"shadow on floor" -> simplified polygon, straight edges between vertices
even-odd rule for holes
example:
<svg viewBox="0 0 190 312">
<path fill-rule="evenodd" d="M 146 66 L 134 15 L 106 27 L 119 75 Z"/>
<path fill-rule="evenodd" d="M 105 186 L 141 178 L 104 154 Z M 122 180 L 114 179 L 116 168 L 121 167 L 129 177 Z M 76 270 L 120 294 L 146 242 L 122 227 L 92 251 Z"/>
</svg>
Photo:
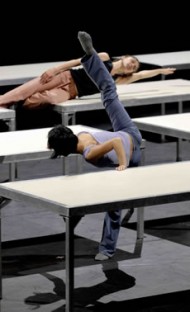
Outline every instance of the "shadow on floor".
<svg viewBox="0 0 190 312">
<path fill-rule="evenodd" d="M 132 288 L 135 284 L 135 278 L 127 274 L 118 268 L 118 264 L 115 260 L 110 262 L 104 263 L 102 265 L 102 270 L 105 275 L 105 281 L 90 287 L 82 287 L 74 289 L 75 307 L 81 311 L 94 311 L 85 307 L 92 306 L 95 308 L 97 303 L 100 298 L 106 295 L 122 290 Z M 43 276 L 50 280 L 54 284 L 53 293 L 37 293 L 25 299 L 25 303 L 32 305 L 36 309 L 42 304 L 52 303 L 60 300 L 65 298 L 65 285 L 63 280 L 53 275 L 48 273 L 44 273 Z M 53 312 L 63 311 L 63 306 L 53 311 Z M 105 310 L 105 304 L 104 306 L 104 312 Z"/>
<path fill-rule="evenodd" d="M 92 286 L 75 288 L 74 293 L 75 302 L 74 307 L 74 312 L 107 312 L 111 310 L 118 311 L 141 312 L 189 312 L 190 308 L 189 301 L 190 291 L 183 291 L 174 293 L 129 300 L 115 301 L 111 301 L 104 303 L 98 300 L 103 297 L 119 291 L 128 289 L 134 287 L 136 283 L 135 277 L 128 274 L 118 268 L 118 261 L 135 258 L 135 255 L 129 253 L 118 249 L 114 259 L 100 263 L 103 272 L 105 276 L 105 280 Z M 38 273 L 53 283 L 52 292 L 34 292 L 24 300 L 25 304 L 29 306 L 33 309 L 38 309 L 43 305 L 55 303 L 65 299 L 65 284 L 62 278 L 56 276 L 52 273 L 46 273 L 65 269 L 64 253 L 65 247 L 65 234 L 62 234 L 31 239 L 20 240 L 3 243 L 2 249 L 3 259 L 3 278 L 8 278 L 14 276 L 25 276 Z M 186 230 L 190 225 L 190 216 L 166 218 L 162 220 L 145 221 L 145 232 L 159 237 L 164 235 L 164 239 L 168 239 L 189 246 L 189 231 Z M 98 247 L 98 243 L 79 236 L 75 236 L 75 267 L 94 265 L 94 256 Z M 65 311 L 65 306 L 63 305 L 55 309 L 51 312 L 61 312 Z M 135 229 L 136 223 L 129 223 L 128 227 Z M 184 228 L 186 235 L 181 235 Z M 173 235 L 176 230 L 179 235 Z"/>
<path fill-rule="evenodd" d="M 144 298 L 134 299 L 135 300 L 111 301 L 103 303 L 98 300 L 103 297 L 119 291 L 129 289 L 135 286 L 136 282 L 135 277 L 131 276 L 119 269 L 117 261 L 102 262 L 102 271 L 105 276 L 105 280 L 95 285 L 91 286 L 75 288 L 74 293 L 74 312 L 107 312 L 111 310 L 117 311 L 150 312 L 189 312 L 189 305 L 188 300 L 190 293 L 190 291 L 186 291 L 169 294 L 153 296 Z M 33 309 L 39 309 L 41 306 L 51 304 L 65 299 L 65 284 L 63 280 L 52 273 L 43 272 L 41 275 L 53 283 L 52 292 L 35 292 L 29 296 L 24 300 L 25 304 L 29 306 Z M 65 305 L 63 305 L 58 308 L 53 309 L 52 312 L 61 312 L 65 311 Z M 46 272 L 48 269 L 46 266 Z"/>
<path fill-rule="evenodd" d="M 65 269 L 65 233 L 55 235 L 36 238 L 5 242 L 2 243 L 2 272 L 4 278 L 15 276 L 26 275 L 46 272 L 47 271 L 53 271 Z M 90 266 L 96 264 L 94 258 L 98 249 L 98 243 L 89 239 L 75 235 L 75 267 L 79 267 Z M 119 261 L 141 257 L 136 250 L 132 253 L 118 249 L 114 257 L 114 261 Z M 112 258 L 107 262 L 112 263 Z"/>
<path fill-rule="evenodd" d="M 161 219 L 151 220 L 146 220 L 144 223 L 145 229 L 145 233 L 154 236 L 164 239 L 190 247 L 190 215 L 187 215 L 183 216 L 178 216 Z M 134 222 L 132 223 L 125 223 L 124 227 L 136 230 L 136 223 Z"/>
</svg>

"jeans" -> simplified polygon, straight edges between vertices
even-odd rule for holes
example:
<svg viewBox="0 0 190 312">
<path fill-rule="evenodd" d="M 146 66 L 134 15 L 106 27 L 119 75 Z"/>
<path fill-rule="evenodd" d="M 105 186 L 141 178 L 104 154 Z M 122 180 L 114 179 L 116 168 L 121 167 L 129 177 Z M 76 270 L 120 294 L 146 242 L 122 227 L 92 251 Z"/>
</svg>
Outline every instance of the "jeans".
<svg viewBox="0 0 190 312">
<path fill-rule="evenodd" d="M 101 93 L 101 97 L 103 104 L 110 119 L 112 125 L 113 131 L 124 131 L 130 134 L 133 140 L 134 149 L 131 161 L 130 162 L 130 166 L 137 166 L 140 161 L 141 154 L 140 147 L 142 139 L 140 131 L 138 129 L 131 119 L 118 97 L 115 82 L 102 61 L 100 59 L 95 51 L 93 54 L 89 56 L 85 55 L 82 59 L 82 64 L 86 72 L 93 81 L 97 86 Z M 106 213 L 104 220 L 102 236 L 101 240 L 98 251 L 110 257 L 114 255 L 119 234 L 120 227 L 121 223 L 121 209 L 116 211 L 111 211 Z"/>
</svg>

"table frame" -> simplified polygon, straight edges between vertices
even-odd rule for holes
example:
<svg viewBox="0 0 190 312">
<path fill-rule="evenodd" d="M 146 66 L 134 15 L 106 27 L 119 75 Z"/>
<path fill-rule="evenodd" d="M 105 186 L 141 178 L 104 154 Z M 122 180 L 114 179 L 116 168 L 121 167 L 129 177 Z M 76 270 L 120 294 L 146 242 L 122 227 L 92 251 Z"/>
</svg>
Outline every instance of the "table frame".
<svg viewBox="0 0 190 312">
<path fill-rule="evenodd" d="M 165 104 L 177 102 L 178 104 L 178 113 L 183 113 L 183 102 L 190 101 L 190 81 L 183 79 L 171 79 L 169 80 L 164 80 L 145 82 L 139 82 L 127 85 L 119 85 L 117 86 L 119 98 L 125 107 L 136 107 L 140 106 L 161 104 L 161 115 L 165 115 Z M 100 94 L 95 94 L 91 96 L 87 96 L 71 100 L 58 104 L 52 105 L 52 109 L 56 111 L 61 114 L 61 120 L 62 124 L 67 125 L 76 123 L 76 113 L 86 111 L 102 110 L 104 107 L 101 100 Z"/>
<path fill-rule="evenodd" d="M 140 130 L 159 134 L 166 136 L 169 136 L 177 138 L 176 155 L 176 161 L 180 161 L 182 160 L 180 155 L 181 153 L 181 144 L 182 140 L 186 140 L 190 141 L 190 113 L 182 113 L 180 114 L 172 114 L 161 116 L 146 117 L 138 118 L 134 118 L 133 120 L 136 124 L 137 126 Z"/>
</svg>

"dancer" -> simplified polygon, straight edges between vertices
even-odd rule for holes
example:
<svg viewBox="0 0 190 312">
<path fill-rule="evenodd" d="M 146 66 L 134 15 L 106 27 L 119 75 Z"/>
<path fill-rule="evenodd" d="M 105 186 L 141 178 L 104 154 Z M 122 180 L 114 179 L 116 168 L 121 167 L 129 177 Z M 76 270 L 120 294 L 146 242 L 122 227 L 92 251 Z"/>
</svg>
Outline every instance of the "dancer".
<svg viewBox="0 0 190 312">
<path fill-rule="evenodd" d="M 130 166 L 138 166 L 141 156 L 140 146 L 142 139 L 140 132 L 129 116 L 123 105 L 118 98 L 116 86 L 112 77 L 104 64 L 94 49 L 90 35 L 85 32 L 78 32 L 78 38 L 86 55 L 80 60 L 87 74 L 96 85 L 100 92 L 103 104 L 112 124 L 113 132 L 109 131 L 87 132 L 81 132 L 76 135 L 67 127 L 60 125 L 53 127 L 48 134 L 48 147 L 54 150 L 52 158 L 62 155 L 66 156 L 72 153 L 79 153 L 89 162 L 97 166 L 115 166 L 116 170 L 120 171 L 125 169 Z M 104 223 L 102 237 L 99 247 L 99 253 L 96 255 L 95 260 L 106 260 L 112 257 L 115 252 L 120 228 L 121 218 L 121 210 L 106 212 Z"/>
<path fill-rule="evenodd" d="M 3 95 L 0 95 L 0 107 L 4 107 L 7 108 L 14 104 L 23 104 L 24 107 L 28 109 L 33 109 L 42 108 L 45 106 L 52 104 L 59 104 L 75 98 L 93 94 L 100 92 L 96 86 L 86 74 L 83 68 L 77 68 L 78 65 L 81 65 L 81 58 L 64 62 L 61 66 L 59 66 L 48 70 L 39 77 L 33 79 L 7 92 Z M 128 84 L 143 79 L 153 77 L 160 74 L 164 75 L 173 74 L 176 68 L 161 68 L 150 70 L 145 70 L 137 72 L 139 69 L 139 62 L 136 57 L 129 55 L 124 56 L 112 62 L 109 55 L 103 52 L 98 54 L 101 58 L 114 79 L 116 84 Z"/>
</svg>

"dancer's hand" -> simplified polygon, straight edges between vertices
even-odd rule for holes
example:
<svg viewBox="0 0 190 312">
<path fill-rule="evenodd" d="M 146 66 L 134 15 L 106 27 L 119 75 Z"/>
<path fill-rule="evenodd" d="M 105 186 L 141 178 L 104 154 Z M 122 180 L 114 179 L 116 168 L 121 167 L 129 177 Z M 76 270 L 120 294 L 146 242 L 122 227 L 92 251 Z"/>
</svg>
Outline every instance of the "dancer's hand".
<svg viewBox="0 0 190 312">
<path fill-rule="evenodd" d="M 40 80 L 41 83 L 44 84 L 48 82 L 54 77 L 55 73 L 53 69 L 50 69 L 46 71 L 41 75 Z"/>
<path fill-rule="evenodd" d="M 164 75 L 168 75 L 173 74 L 176 70 L 176 68 L 172 68 L 168 67 L 169 68 L 161 68 L 160 70 L 160 74 Z"/>
<path fill-rule="evenodd" d="M 115 170 L 120 171 L 124 170 L 128 167 L 124 165 L 119 165 L 119 166 L 115 168 L 117 169 Z"/>
</svg>

